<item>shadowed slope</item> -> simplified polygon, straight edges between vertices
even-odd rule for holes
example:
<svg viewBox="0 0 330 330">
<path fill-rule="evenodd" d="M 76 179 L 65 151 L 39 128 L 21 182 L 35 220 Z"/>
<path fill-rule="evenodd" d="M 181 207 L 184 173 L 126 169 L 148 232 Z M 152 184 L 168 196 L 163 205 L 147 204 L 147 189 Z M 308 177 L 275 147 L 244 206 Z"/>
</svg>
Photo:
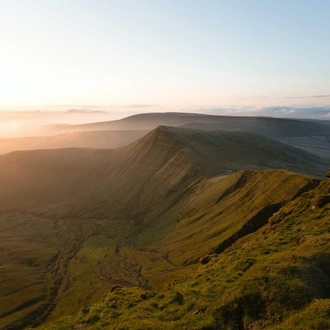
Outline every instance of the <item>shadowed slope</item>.
<svg viewBox="0 0 330 330">
<path fill-rule="evenodd" d="M 4 212 L 25 210 L 37 214 L 51 215 L 57 217 L 77 217 L 117 218 L 136 219 L 141 215 L 153 210 L 159 212 L 172 203 L 172 199 L 181 194 L 183 190 L 195 180 L 196 170 L 192 169 L 190 160 L 183 151 L 184 145 L 177 139 L 162 129 L 156 129 L 137 142 L 119 149 L 111 150 L 77 149 L 44 150 L 17 152 L 0 156 L 0 177 L 2 184 L 0 188 L 0 211 Z"/>
<path fill-rule="evenodd" d="M 293 171 L 323 176 L 328 166 L 328 162 L 299 149 L 282 144 L 273 140 L 264 138 L 256 134 L 244 132 L 207 131 L 168 127 L 162 128 L 171 133 L 185 144 L 187 153 L 191 158 L 194 164 L 203 172 L 211 176 L 225 172 L 229 170 L 233 171 L 245 169 L 280 168 Z"/>
<path fill-rule="evenodd" d="M 160 212 L 170 204 L 174 196 L 181 194 L 198 176 L 196 169 L 192 168 L 191 162 L 184 151 L 183 153 L 184 144 L 173 136 L 161 128 L 157 128 L 138 141 L 126 147 L 121 149 L 122 155 L 112 166 L 107 169 L 108 175 L 104 177 L 101 185 L 91 188 L 91 193 L 108 206 L 116 207 L 119 212 L 116 216 L 131 218 L 135 220 L 144 214 L 154 211 Z M 93 216 L 102 217 L 99 206 L 91 211 Z"/>
<path fill-rule="evenodd" d="M 317 185 L 318 181 L 300 175 L 278 170 L 269 170 L 265 171 L 241 171 L 229 176 L 217 178 L 205 181 L 196 188 L 196 192 L 190 196 L 189 200 L 183 209 L 179 218 L 179 223 L 172 234 L 163 240 L 169 250 L 168 258 L 175 262 L 188 263 L 197 261 L 202 254 L 221 253 L 242 237 L 254 232 L 266 224 L 269 218 L 283 206 L 303 192 L 311 189 Z"/>
<path fill-rule="evenodd" d="M 4 325 L 9 329 L 24 328 L 26 324 L 40 323 L 50 315 L 58 316 L 70 310 L 77 310 L 82 302 L 98 299 L 112 284 L 134 285 L 147 286 L 146 274 L 141 275 L 141 265 L 135 255 L 141 255 L 142 260 L 156 258 L 155 268 L 164 267 L 165 263 L 157 252 L 141 252 L 127 247 L 127 242 L 131 236 L 138 232 L 144 221 L 143 216 L 148 212 L 160 213 L 174 203 L 185 188 L 195 180 L 189 159 L 182 150 L 184 145 L 162 129 L 158 129 L 134 144 L 118 150 L 67 149 L 59 150 L 43 150 L 11 153 L 0 157 L 1 197 L 0 232 L 2 247 L 0 254 L 4 268 L 0 269 L 1 277 L 0 327 Z"/>
<path fill-rule="evenodd" d="M 204 120 L 200 122 L 196 121 L 182 125 L 183 127 L 207 130 L 231 130 L 229 131 L 239 130 L 252 132 L 271 138 L 284 138 L 329 134 L 328 128 L 330 127 L 321 121 L 308 121 L 296 119 L 273 118 L 269 117 L 235 117 L 215 116 L 213 121 Z"/>
<path fill-rule="evenodd" d="M 311 121 L 288 119 L 273 118 L 251 117 L 242 118 L 238 117 L 223 117 L 223 119 L 215 118 L 215 120 L 211 122 L 204 121 L 198 122 L 193 122 L 182 125 L 184 127 L 209 131 L 216 130 L 227 130 L 232 131 L 239 130 L 253 132 L 266 137 L 274 139 L 285 144 L 293 146 L 329 160 L 330 158 L 330 133 L 328 121 Z"/>
</svg>

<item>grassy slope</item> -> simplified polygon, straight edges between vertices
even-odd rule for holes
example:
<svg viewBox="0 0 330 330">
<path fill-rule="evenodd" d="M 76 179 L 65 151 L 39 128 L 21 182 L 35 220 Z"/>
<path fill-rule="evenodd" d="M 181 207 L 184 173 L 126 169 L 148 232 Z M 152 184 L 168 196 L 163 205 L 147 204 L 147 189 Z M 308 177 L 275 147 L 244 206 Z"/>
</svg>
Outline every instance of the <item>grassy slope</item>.
<svg viewBox="0 0 330 330">
<path fill-rule="evenodd" d="M 199 129 L 208 131 L 213 130 L 228 130 L 232 131 L 239 130 L 253 132 L 269 138 L 275 139 L 282 143 L 302 149 L 323 158 L 330 160 L 330 143 L 329 126 L 327 121 L 309 121 L 286 119 L 250 117 L 244 119 L 232 118 L 228 117 L 222 121 L 218 120 L 211 122 L 194 122 L 183 125 L 183 127 Z"/>
<path fill-rule="evenodd" d="M 284 203 L 310 182 L 307 178 L 282 172 L 235 174 L 230 178 L 217 179 L 195 186 L 203 177 L 197 167 L 205 163 L 205 156 L 211 159 L 226 146 L 234 147 L 235 153 L 228 152 L 230 164 L 239 165 L 240 140 L 251 136 L 247 134 L 222 135 L 218 132 L 216 136 L 196 131 L 159 128 L 137 142 L 115 151 L 74 149 L 14 153 L 1 157 L 1 175 L 3 184 L 1 188 L 1 238 L 4 243 L 1 259 L 7 260 L 1 269 L 3 288 L 7 289 L 11 280 L 10 290 L 2 295 L 0 304 L 1 324 L 8 324 L 14 321 L 13 328 L 23 326 L 43 315 L 54 319 L 77 311 L 81 306 L 96 301 L 115 284 L 127 286 L 137 285 L 143 288 L 162 287 L 163 280 L 167 282 L 197 267 L 193 263 L 204 255 L 218 250 L 222 243 L 230 238 L 230 245 L 246 233 L 244 223 L 258 222 L 256 215 L 263 211 L 267 202 Z M 255 156 L 248 155 L 240 165 L 244 168 L 259 157 L 260 152 L 265 152 L 269 158 L 274 156 L 268 149 L 271 145 L 269 140 L 261 149 L 249 149 L 255 152 Z M 207 207 L 204 212 L 195 212 L 192 205 L 214 205 L 214 212 Z M 220 204 L 214 202 L 214 193 L 224 197 Z M 244 203 L 239 210 L 234 205 L 242 199 Z M 252 136 L 253 143 L 261 142 L 259 137 Z M 29 279 L 25 288 L 22 284 L 23 277 Z M 181 252 L 177 249 L 180 241 L 184 241 Z M 195 250 L 193 256 L 188 251 L 193 245 Z M 211 175 L 213 171 L 209 171 L 207 166 L 204 174 Z M 299 156 L 292 151 L 291 160 Z M 223 138 L 222 143 L 215 143 L 219 138 Z M 201 228 L 205 228 L 205 232 L 200 234 Z M 233 213 L 237 214 L 232 223 Z"/>
<path fill-rule="evenodd" d="M 281 168 L 296 172 L 300 172 L 315 175 L 322 173 L 322 178 L 327 168 L 328 162 L 320 158 L 309 153 L 260 136 L 256 134 L 247 132 L 239 132 L 211 131 L 207 132 L 199 130 L 169 127 L 162 128 L 173 135 L 185 144 L 187 152 L 198 168 L 210 176 L 225 172 L 229 170 L 233 171 L 245 169 Z"/>
<path fill-rule="evenodd" d="M 0 157 L 0 176 L 2 184 L 0 188 L 0 197 L 2 201 L 0 208 L 2 212 L 26 209 L 39 208 L 45 213 L 51 214 L 54 208 L 54 213 L 67 216 L 81 217 L 91 213 L 95 216 L 112 218 L 105 209 L 120 209 L 120 216 L 124 213 L 135 217 L 137 207 L 140 211 L 150 207 L 149 200 L 145 200 L 144 192 L 150 190 L 146 189 L 146 185 L 153 189 L 156 185 L 159 191 L 154 191 L 150 198 L 155 199 L 155 193 L 161 194 L 165 187 L 161 185 L 160 179 L 167 184 L 167 190 L 171 190 L 175 185 L 180 183 L 180 171 L 185 180 L 185 170 L 189 171 L 189 160 L 185 154 L 179 151 L 185 147 L 178 141 L 161 130 L 156 130 L 137 142 L 125 147 L 113 150 L 75 149 L 41 150 L 9 153 Z M 174 181 L 168 180 L 172 175 Z M 133 203 L 136 207 L 132 211 Z M 144 198 L 140 200 L 141 193 Z M 141 166 L 144 170 L 140 171 Z"/>
<path fill-rule="evenodd" d="M 306 185 L 315 184 L 305 177 L 281 171 L 267 171 L 263 172 L 241 172 L 228 177 L 207 181 L 197 187 L 196 191 L 186 199 L 186 208 L 181 212 L 170 210 L 176 215 L 170 224 L 162 222 L 170 215 L 166 212 L 163 217 L 154 222 L 145 223 L 138 233 L 122 242 L 118 249 L 117 240 L 133 229 L 131 224 L 112 223 L 94 220 L 89 222 L 67 220 L 62 223 L 44 219 L 35 224 L 36 219 L 25 226 L 20 226 L 21 236 L 47 247 L 60 246 L 62 253 L 56 256 L 56 263 L 51 263 L 47 266 L 52 276 L 51 278 L 41 272 L 41 278 L 54 284 L 52 289 L 56 291 L 55 301 L 49 301 L 46 307 L 55 309 L 52 315 L 52 320 L 73 312 L 92 301 L 96 301 L 114 285 L 127 286 L 137 285 L 146 288 L 158 288 L 158 294 L 165 284 L 180 276 L 188 276 L 199 268 L 195 265 L 181 267 L 185 260 L 198 259 L 208 253 L 211 246 L 217 246 L 255 214 L 265 206 L 269 199 L 286 202 L 301 189 L 307 189 Z M 235 210 L 235 218 L 232 209 L 212 220 L 212 213 L 227 209 L 228 204 L 234 204 L 243 196 L 252 191 L 256 194 Z M 209 211 L 208 215 L 201 219 L 199 226 L 204 225 L 204 236 L 198 236 L 200 228 L 195 226 L 197 214 L 191 209 L 192 205 L 198 206 L 201 202 L 203 206 L 202 212 Z M 27 308 L 19 308 L 17 313 L 4 318 L 2 322 L 16 319 L 28 312 Z M 37 270 L 42 271 L 42 263 L 31 258 L 38 267 L 25 267 L 28 275 Z M 172 299 L 177 299 L 176 294 L 170 291 L 164 300 L 169 307 Z M 163 225 L 172 231 L 163 240 L 158 241 L 163 234 Z M 7 264 L 7 269 L 15 266 L 19 267 L 23 260 L 19 259 L 14 266 L 12 261 Z M 141 293 L 134 299 L 136 300 L 145 292 L 132 287 L 131 292 L 135 295 L 136 291 Z M 27 296 L 31 299 L 36 292 L 32 285 Z M 267 185 L 276 182 L 275 189 L 266 191 Z M 21 259 L 28 257 L 19 245 Z M 215 234 L 216 230 L 222 229 L 226 226 L 222 234 Z M 47 227 L 51 227 L 55 234 L 47 231 Z M 257 196 L 260 190 L 266 194 Z M 11 293 L 5 299 L 14 298 Z M 43 221 L 49 226 L 40 226 Z M 209 207 L 216 201 L 216 206 Z M 126 302 L 132 298 L 128 295 Z M 190 231 L 196 235 L 188 235 Z M 19 234 L 14 230 L 15 237 Z M 177 245 L 180 240 L 179 252 Z M 41 289 L 46 290 L 45 284 Z M 2 304 L 5 309 L 8 305 Z M 11 232 L 7 230 L 6 236 Z M 179 217 L 179 222 L 174 220 Z M 39 232 L 34 232 L 39 227 Z M 60 232 L 55 232 L 60 227 Z"/>
<path fill-rule="evenodd" d="M 139 229 L 143 220 L 138 213 L 150 208 L 157 209 L 161 202 L 165 208 L 164 198 L 171 205 L 171 196 L 182 192 L 171 191 L 177 186 L 182 187 L 189 178 L 189 162 L 186 156 L 179 152 L 183 146 L 170 136 L 162 136 L 162 131 L 157 131 L 133 146 L 116 151 L 86 150 L 72 149 L 48 151 L 21 152 L 3 156 L 1 160 L 2 190 L 2 212 L 1 223 L 4 227 L 0 234 L 5 248 L 1 252 L 1 260 L 6 261 L 2 268 L 1 287 L 6 290 L 2 292 L 0 313 L 2 325 L 15 321 L 13 328 L 21 327 L 43 313 L 47 315 L 55 308 L 54 314 L 75 310 L 80 304 L 97 298 L 108 288 L 107 284 L 121 283 L 128 285 L 144 285 L 145 279 L 138 277 L 140 265 L 130 258 L 124 242 Z M 159 257 L 157 253 L 141 251 L 149 258 Z M 101 220 L 85 216 L 89 212 L 96 214 Z M 137 179 L 136 175 L 141 165 L 145 170 Z M 29 280 L 22 286 L 23 278 Z M 162 179 L 167 185 L 160 185 Z M 72 214 L 73 218 L 68 218 L 68 213 Z M 42 304 L 42 308 L 38 308 L 38 303 Z M 150 196 L 143 196 L 147 191 Z M 136 167 L 128 165 L 136 163 Z M 9 215 L 14 211 L 19 213 Z M 9 220 L 11 225 L 7 226 Z"/>
<path fill-rule="evenodd" d="M 3 216 L 0 221 L 4 227 L 1 236 L 6 249 L 2 250 L 1 260 L 7 260 L 2 270 L 2 288 L 6 289 L 11 280 L 12 289 L 3 293 L 0 313 L 2 317 L 1 325 L 13 322 L 13 328 L 22 326 L 44 312 L 48 315 L 55 308 L 54 315 L 76 309 L 82 304 L 97 298 L 108 288 L 107 284 L 121 283 L 128 285 L 144 285 L 144 278 L 138 278 L 140 265 L 132 258 L 125 257 L 125 241 L 140 228 L 142 220 L 137 211 L 146 212 L 151 206 L 145 198 L 139 199 L 145 187 L 150 185 L 149 200 L 153 200 L 153 210 L 161 203 L 166 206 L 160 194 L 166 194 L 166 201 L 171 204 L 171 190 L 177 186 L 182 187 L 189 178 L 185 174 L 190 167 L 186 157 L 174 157 L 182 147 L 170 136 L 168 142 L 160 130 L 139 143 L 117 151 L 85 150 L 73 149 L 14 153 L 2 157 L 2 202 Z M 29 291 L 25 291 L 21 284 L 23 278 L 32 278 L 26 285 Z M 136 173 L 141 165 L 147 170 L 136 179 Z M 90 212 L 97 216 L 100 221 L 85 215 Z M 44 250 L 49 252 L 41 262 L 37 256 L 45 254 Z M 151 258 L 155 252 L 141 252 Z M 25 267 L 24 260 L 29 258 L 33 260 Z M 167 181 L 166 186 L 159 184 L 160 180 Z M 42 309 L 38 309 L 38 302 L 43 302 Z M 119 162 L 118 154 L 125 160 Z M 9 215 L 14 210 L 21 213 Z M 8 228 L 8 216 L 12 224 Z M 137 167 L 127 165 L 136 163 Z M 93 191 L 94 186 L 100 188 Z M 181 168 L 176 162 L 182 163 Z"/>
<path fill-rule="evenodd" d="M 240 171 L 233 175 L 204 182 L 197 187 L 197 191 L 189 200 L 182 211 L 178 225 L 173 233 L 163 240 L 169 250 L 168 258 L 174 262 L 186 264 L 195 261 L 203 254 L 219 253 L 230 246 L 239 238 L 255 231 L 266 223 L 268 218 L 297 194 L 309 189 L 315 185 L 309 178 L 277 170 L 267 171 Z M 183 244 L 184 240 L 188 242 Z"/>
<path fill-rule="evenodd" d="M 305 193 L 282 208 L 272 216 L 267 224 L 257 231 L 239 240 L 223 253 L 213 256 L 208 263 L 192 269 L 164 287 L 162 292 L 132 288 L 115 287 L 96 304 L 91 307 L 83 309 L 79 314 L 40 328 L 45 329 L 71 329 L 74 324 L 86 323 L 86 329 L 100 329 L 107 327 L 114 329 L 267 329 L 329 329 L 330 285 L 329 251 L 330 245 L 329 227 L 330 211 L 330 180 L 323 182 L 315 189 Z"/>
</svg>

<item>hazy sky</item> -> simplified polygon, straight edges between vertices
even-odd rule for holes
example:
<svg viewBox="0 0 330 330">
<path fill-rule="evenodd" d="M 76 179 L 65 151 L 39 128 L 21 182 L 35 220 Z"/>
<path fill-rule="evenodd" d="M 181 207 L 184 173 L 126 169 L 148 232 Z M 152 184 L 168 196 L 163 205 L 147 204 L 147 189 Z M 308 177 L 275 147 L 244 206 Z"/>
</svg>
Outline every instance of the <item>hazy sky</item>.
<svg viewBox="0 0 330 330">
<path fill-rule="evenodd" d="M 0 0 L 0 106 L 26 106 L 81 105 L 85 107 L 93 105 L 108 106 L 142 105 L 179 106 L 264 105 L 330 105 L 330 0 L 216 0 L 107 0 Z"/>
</svg>

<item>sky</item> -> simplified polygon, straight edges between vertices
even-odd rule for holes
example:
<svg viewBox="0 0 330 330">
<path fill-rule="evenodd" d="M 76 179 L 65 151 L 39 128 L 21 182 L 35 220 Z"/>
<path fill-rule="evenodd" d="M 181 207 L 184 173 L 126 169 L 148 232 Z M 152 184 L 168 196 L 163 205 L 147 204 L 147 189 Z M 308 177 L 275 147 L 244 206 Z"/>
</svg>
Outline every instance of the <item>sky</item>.
<svg viewBox="0 0 330 330">
<path fill-rule="evenodd" d="M 324 0 L 143 0 L 0 0 L 0 110 L 77 108 L 102 109 L 110 108 L 165 109 L 234 106 L 330 106 L 330 1 Z"/>
</svg>

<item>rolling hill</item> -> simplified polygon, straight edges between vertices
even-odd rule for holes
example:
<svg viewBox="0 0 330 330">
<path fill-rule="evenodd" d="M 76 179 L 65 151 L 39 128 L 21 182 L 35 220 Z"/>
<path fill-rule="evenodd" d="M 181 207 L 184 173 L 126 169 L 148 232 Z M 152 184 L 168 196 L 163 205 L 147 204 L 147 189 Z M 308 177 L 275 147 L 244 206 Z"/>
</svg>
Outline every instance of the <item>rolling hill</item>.
<svg viewBox="0 0 330 330">
<path fill-rule="evenodd" d="M 237 117 L 182 113 L 150 113 L 146 114 L 140 114 L 113 121 L 74 125 L 51 125 L 43 127 L 35 132 L 37 136 L 33 137 L 0 139 L 0 154 L 18 150 L 50 149 L 79 147 L 84 148 L 117 148 L 128 144 L 140 138 L 158 126 L 166 126 L 181 127 L 209 131 L 218 130 L 251 132 L 304 150 L 329 160 L 330 154 L 329 126 L 327 121 L 306 120 L 259 117 Z"/>
<path fill-rule="evenodd" d="M 53 125 L 42 128 L 40 132 L 46 135 L 67 132 L 110 130 L 141 130 L 150 131 L 160 125 L 166 126 L 183 127 L 208 131 L 219 130 L 252 132 L 268 138 L 275 139 L 281 142 L 307 151 L 325 159 L 330 160 L 330 144 L 329 121 L 291 119 L 264 117 L 217 116 L 211 115 L 184 113 L 149 113 L 147 114 L 140 114 L 114 121 L 96 123 L 79 125 Z M 92 143 L 85 143 L 83 138 L 79 145 L 72 143 L 66 147 L 73 147 L 77 146 L 82 147 L 98 147 L 98 138 Z M 99 146 L 101 148 L 109 144 L 100 143 Z M 120 144 L 110 146 L 117 148 Z M 47 137 L 42 139 L 47 142 Z"/>
<path fill-rule="evenodd" d="M 212 272 L 211 265 L 242 242 L 267 227 L 269 219 L 318 185 L 320 180 L 306 176 L 323 177 L 328 167 L 325 161 L 309 153 L 248 132 L 205 131 L 194 129 L 161 126 L 129 145 L 116 149 L 67 149 L 20 151 L 0 156 L 0 258 L 2 262 L 0 270 L 0 326 L 4 329 L 21 329 L 53 321 L 55 329 L 61 329 L 61 323 L 56 323 L 59 319 L 83 311 L 78 316 L 63 320 L 63 329 L 71 328 L 81 320 L 91 328 L 114 327 L 130 327 L 123 320 L 131 302 L 134 309 L 130 321 L 142 329 L 148 329 L 145 323 L 136 322 L 136 306 L 146 307 L 141 301 L 145 301 L 150 313 L 159 306 L 159 323 L 168 328 L 177 326 L 180 319 L 198 330 L 206 322 L 217 322 L 218 316 L 208 313 L 215 305 L 206 306 L 206 296 L 221 298 L 230 285 L 219 286 L 220 293 L 210 292 L 215 288 L 200 284 L 195 278 L 201 271 Z M 208 320 L 189 321 L 195 306 Z M 163 304 L 155 300 L 161 293 L 165 289 Z M 100 317 L 99 308 L 105 309 L 106 321 Z M 201 302 L 194 301 L 193 294 L 201 295 Z M 182 282 L 189 292 L 180 293 Z M 228 267 L 228 279 L 233 278 Z M 94 304 L 101 307 L 86 308 Z M 195 304 L 188 307 L 188 300 Z M 47 323 L 46 328 L 54 326 Z"/>
<path fill-rule="evenodd" d="M 53 136 L 23 137 L 25 138 L 6 138 L 0 139 L 0 155 L 14 151 L 23 150 L 49 149 L 70 148 L 82 148 L 111 149 L 120 147 L 128 144 L 140 138 L 148 133 L 150 131 L 142 130 L 121 130 L 119 131 L 111 130 L 105 131 L 82 131 L 66 133 Z"/>
<path fill-rule="evenodd" d="M 85 216 L 104 217 L 100 212 L 107 207 L 116 207 L 122 213 L 135 215 L 135 207 L 141 213 L 150 211 L 153 207 L 159 211 L 158 199 L 164 207 L 164 195 L 168 203 L 181 194 L 197 178 L 228 174 L 243 169 L 258 169 L 277 168 L 322 177 L 327 170 L 327 163 L 321 159 L 299 149 L 287 146 L 272 140 L 263 138 L 253 133 L 213 131 L 208 132 L 183 128 L 159 127 L 137 141 L 125 147 L 111 150 L 79 149 L 42 150 L 15 152 L 0 157 L 0 177 L 2 184 L 0 188 L 0 212 L 42 207 L 50 210 L 60 208 L 56 213 L 66 215 L 67 210 L 76 217 L 79 208 Z"/>
<path fill-rule="evenodd" d="M 213 130 L 240 130 L 252 132 L 271 138 L 283 138 L 296 136 L 317 135 L 329 134 L 329 126 L 321 121 L 310 121 L 295 119 L 289 119 L 266 117 L 250 117 L 218 116 L 201 114 L 187 113 L 148 113 L 146 114 L 139 114 L 124 118 L 119 120 L 104 122 L 75 125 L 52 125 L 44 127 L 45 131 L 50 130 L 54 132 L 90 131 L 105 130 L 151 130 L 159 126 L 185 126 L 189 128 Z"/>
</svg>

